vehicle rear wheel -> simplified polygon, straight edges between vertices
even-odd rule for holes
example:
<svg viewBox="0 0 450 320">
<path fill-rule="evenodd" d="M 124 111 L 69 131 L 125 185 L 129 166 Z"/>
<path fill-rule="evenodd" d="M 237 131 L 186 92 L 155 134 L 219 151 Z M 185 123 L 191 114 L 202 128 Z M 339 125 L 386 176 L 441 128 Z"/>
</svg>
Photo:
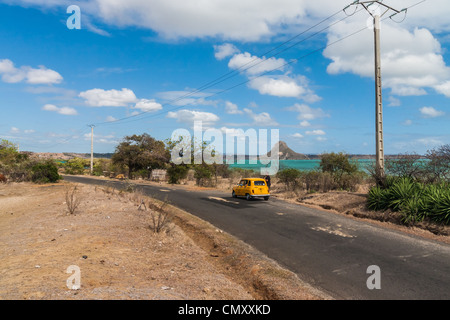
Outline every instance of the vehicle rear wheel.
<svg viewBox="0 0 450 320">
<path fill-rule="evenodd" d="M 246 194 L 246 200 L 251 200 L 252 196 L 251 198 L 250 194 Z"/>
<path fill-rule="evenodd" d="M 232 197 L 235 198 L 237 198 L 237 196 L 233 190 L 232 195 Z"/>
<path fill-rule="evenodd" d="M 269 200 L 269 196 L 267 196 L 263 198 L 265 199 L 263 200 L 268 201 Z"/>
</svg>

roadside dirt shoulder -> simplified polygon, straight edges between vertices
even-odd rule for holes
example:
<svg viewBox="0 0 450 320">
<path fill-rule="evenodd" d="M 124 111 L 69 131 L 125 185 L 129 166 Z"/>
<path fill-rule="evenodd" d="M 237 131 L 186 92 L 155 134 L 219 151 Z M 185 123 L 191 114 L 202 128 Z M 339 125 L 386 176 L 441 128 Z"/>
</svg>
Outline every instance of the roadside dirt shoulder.
<svg viewBox="0 0 450 320">
<path fill-rule="evenodd" d="M 148 210 L 138 210 L 140 202 L 152 200 L 135 193 L 119 192 L 115 189 L 76 184 L 81 203 L 75 214 L 68 214 L 65 198 L 65 188 L 68 182 L 51 185 L 17 184 L 0 185 L 0 299 L 101 299 L 105 300 L 118 299 L 150 300 L 155 299 L 227 300 L 276 299 L 321 299 L 328 298 L 302 282 L 292 273 L 284 269 L 252 248 L 194 216 L 173 207 L 166 207 L 174 216 L 166 232 L 154 233 L 150 228 L 152 221 Z M 72 290 L 67 287 L 67 279 L 72 275 L 66 272 L 70 265 L 80 267 L 81 290 Z"/>
</svg>

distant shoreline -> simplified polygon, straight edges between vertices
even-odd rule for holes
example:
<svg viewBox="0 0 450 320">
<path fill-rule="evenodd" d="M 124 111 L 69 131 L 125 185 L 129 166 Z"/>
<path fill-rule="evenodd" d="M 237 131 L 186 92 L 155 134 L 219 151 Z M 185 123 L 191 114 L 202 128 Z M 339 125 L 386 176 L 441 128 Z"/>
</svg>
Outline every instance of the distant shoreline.
<svg viewBox="0 0 450 320">
<path fill-rule="evenodd" d="M 33 156 L 43 159 L 66 160 L 77 158 L 90 159 L 90 153 L 83 153 L 63 152 L 59 153 L 41 152 L 36 152 L 22 151 L 22 153 L 26 153 Z M 350 159 L 361 160 L 372 160 L 376 158 L 376 155 L 354 154 L 348 154 Z M 282 161 L 295 161 L 306 160 L 304 161 L 313 160 L 320 160 L 322 154 L 304 154 L 310 159 L 295 159 L 279 160 Z M 110 159 L 114 153 L 94 153 L 94 159 Z M 259 156 L 240 155 L 233 155 L 236 163 L 238 159 L 253 160 Z M 393 159 L 397 158 L 401 156 L 399 153 L 394 155 L 385 155 L 385 159 Z M 227 157 L 227 155 L 223 155 L 224 161 Z M 422 155 L 416 155 L 421 158 L 425 157 Z"/>
</svg>

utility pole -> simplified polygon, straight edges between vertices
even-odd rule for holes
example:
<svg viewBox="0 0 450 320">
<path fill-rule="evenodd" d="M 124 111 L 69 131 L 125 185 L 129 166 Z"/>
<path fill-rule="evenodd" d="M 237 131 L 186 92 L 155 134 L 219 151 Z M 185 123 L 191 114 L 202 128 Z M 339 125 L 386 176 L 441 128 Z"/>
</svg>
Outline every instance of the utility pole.
<svg viewBox="0 0 450 320">
<path fill-rule="evenodd" d="M 377 183 L 382 181 L 385 176 L 384 145 L 383 134 L 383 117 L 382 94 L 381 62 L 380 45 L 380 20 L 387 12 L 391 11 L 395 12 L 389 17 L 391 18 L 397 14 L 406 10 L 407 9 L 397 10 L 377 0 L 378 1 L 355 1 L 344 9 L 344 11 L 349 7 L 355 5 L 362 5 L 367 12 L 373 17 L 374 40 L 375 62 L 375 108 L 376 152 L 376 171 Z M 380 6 L 373 12 L 368 8 L 374 4 L 378 4 Z M 379 8 L 384 8 L 384 13 L 377 12 Z"/>
<path fill-rule="evenodd" d="M 90 175 L 93 175 L 93 136 L 94 138 L 93 133 L 93 128 L 95 127 L 94 125 L 90 125 L 91 129 L 91 152 L 90 169 Z"/>
</svg>

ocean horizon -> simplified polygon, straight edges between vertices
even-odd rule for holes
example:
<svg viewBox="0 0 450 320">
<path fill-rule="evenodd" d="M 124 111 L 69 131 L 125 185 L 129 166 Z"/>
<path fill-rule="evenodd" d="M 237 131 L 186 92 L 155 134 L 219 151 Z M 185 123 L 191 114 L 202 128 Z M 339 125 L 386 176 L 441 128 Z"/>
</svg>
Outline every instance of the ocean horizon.
<svg viewBox="0 0 450 320">
<path fill-rule="evenodd" d="M 279 160 L 279 170 L 288 169 L 296 169 L 302 171 L 309 171 L 319 169 L 320 165 L 320 159 L 314 159 L 310 160 Z M 270 165 L 261 164 L 259 160 L 256 164 L 250 164 L 248 160 L 246 160 L 245 163 L 235 163 L 229 164 L 229 168 L 234 168 L 247 169 L 251 170 L 258 171 L 262 168 L 266 167 L 270 167 Z M 358 165 L 359 170 L 367 172 L 367 167 L 375 161 L 374 159 L 356 159 L 354 160 Z"/>
</svg>

